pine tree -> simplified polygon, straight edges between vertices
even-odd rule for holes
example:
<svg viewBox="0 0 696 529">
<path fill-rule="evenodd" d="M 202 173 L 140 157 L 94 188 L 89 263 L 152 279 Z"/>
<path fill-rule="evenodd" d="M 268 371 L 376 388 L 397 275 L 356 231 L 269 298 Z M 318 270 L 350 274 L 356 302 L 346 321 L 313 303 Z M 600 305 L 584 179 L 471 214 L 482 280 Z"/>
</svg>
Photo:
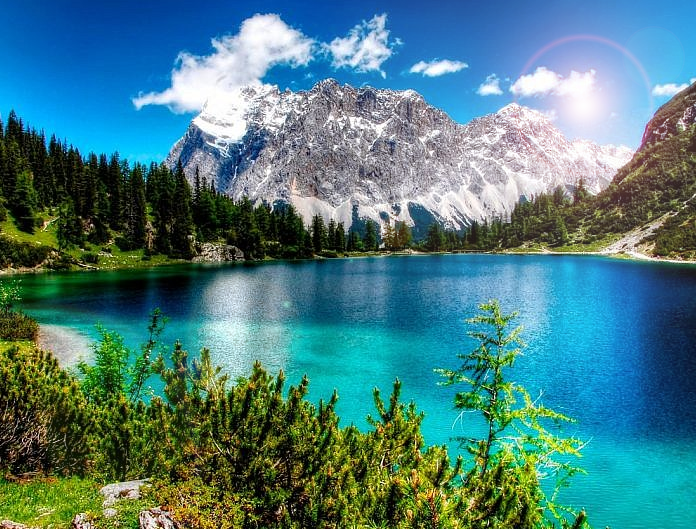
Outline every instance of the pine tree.
<svg viewBox="0 0 696 529">
<path fill-rule="evenodd" d="M 56 235 L 59 249 L 64 250 L 71 248 L 73 246 L 82 246 L 84 242 L 84 237 L 81 220 L 76 212 L 72 199 L 68 198 L 61 205 L 59 211 L 59 217 L 56 223 L 57 227 Z"/>
<path fill-rule="evenodd" d="M 412 239 L 412 235 L 410 227 L 405 222 L 397 223 L 396 234 L 396 241 L 397 247 L 401 249 L 409 247 L 411 243 Z"/>
<path fill-rule="evenodd" d="M 579 470 L 569 463 L 569 457 L 577 457 L 582 446 L 579 440 L 561 438 L 547 429 L 543 422 L 559 423 L 570 419 L 535 402 L 524 388 L 509 378 L 509 372 L 522 352 L 521 327 L 509 328 L 518 313 L 504 314 L 495 299 L 479 306 L 481 313 L 466 321 L 475 328 L 467 334 L 479 344 L 471 353 L 457 355 L 463 362 L 457 370 L 439 369 L 435 371 L 445 378 L 444 386 L 464 384 L 466 389 L 455 394 L 455 407 L 463 412 L 480 413 L 485 425 L 484 435 L 481 439 L 459 438 L 460 446 L 474 456 L 473 465 L 468 470 L 464 486 L 472 504 L 480 503 L 478 508 L 487 521 L 501 527 L 515 526 L 528 527 L 540 527 L 546 509 L 550 515 L 559 516 L 559 512 L 551 499 L 547 499 L 536 476 L 542 469 L 557 478 L 557 486 L 561 486 L 568 478 Z"/>
<path fill-rule="evenodd" d="M 237 236 L 235 242 L 242 250 L 248 259 L 257 259 L 262 257 L 261 234 L 257 226 L 251 201 L 245 195 L 239 204 L 239 212 L 236 229 Z"/>
<path fill-rule="evenodd" d="M 109 159 L 108 170 L 106 181 L 107 192 L 109 200 L 109 224 L 112 229 L 117 230 L 121 230 L 123 226 L 124 203 L 123 202 L 124 189 L 123 187 L 125 178 L 124 178 L 118 153 L 113 153 Z"/>
<path fill-rule="evenodd" d="M 347 243 L 347 251 L 351 252 L 356 251 L 361 251 L 364 249 L 363 242 L 360 238 L 360 236 L 358 232 L 352 229 L 349 232 Z"/>
<path fill-rule="evenodd" d="M 191 207 L 191 190 L 186 178 L 180 161 L 178 161 L 174 176 L 174 213 L 171 238 L 172 244 L 172 248 L 174 255 L 182 258 L 189 259 L 194 255 L 193 244 L 193 236 L 194 228 Z"/>
<path fill-rule="evenodd" d="M 126 240 L 130 249 L 142 248 L 145 242 L 146 226 L 146 211 L 145 184 L 143 174 L 143 167 L 139 164 L 135 164 L 132 170 L 128 172 L 128 193 L 125 211 L 125 234 Z M 125 168 L 127 171 L 127 164 Z"/>
<path fill-rule="evenodd" d="M 573 194 L 573 203 L 577 204 L 587 199 L 590 195 L 586 187 L 585 181 L 583 177 L 581 177 L 578 182 Z"/>
<path fill-rule="evenodd" d="M 431 251 L 436 252 L 440 251 L 444 248 L 446 241 L 445 236 L 439 223 L 435 222 L 429 226 L 427 235 L 426 240 L 426 248 Z"/>
<path fill-rule="evenodd" d="M 382 238 L 385 248 L 391 250 L 395 250 L 398 244 L 397 233 L 394 227 L 389 223 L 384 226 Z"/>
<path fill-rule="evenodd" d="M 335 241 L 336 243 L 336 222 L 333 218 L 329 222 L 327 230 L 327 248 L 331 250 L 336 250 Z"/>
<path fill-rule="evenodd" d="M 325 225 L 323 219 L 320 214 L 315 214 L 312 219 L 311 228 L 312 243 L 314 252 L 319 254 L 327 245 L 327 234 Z"/>
<path fill-rule="evenodd" d="M 375 251 L 378 249 L 377 232 L 376 226 L 374 222 L 370 219 L 368 219 L 365 224 L 365 229 L 364 246 L 366 251 Z"/>
<path fill-rule="evenodd" d="M 334 236 L 334 249 L 338 252 L 344 252 L 346 248 L 346 240 L 345 229 L 343 223 L 339 222 L 336 226 Z"/>
<path fill-rule="evenodd" d="M 10 201 L 11 207 L 11 211 L 15 218 L 17 225 L 21 230 L 33 234 L 36 221 L 35 217 L 37 204 L 37 196 L 33 187 L 32 174 L 25 170 L 18 175 L 13 194 Z"/>
</svg>

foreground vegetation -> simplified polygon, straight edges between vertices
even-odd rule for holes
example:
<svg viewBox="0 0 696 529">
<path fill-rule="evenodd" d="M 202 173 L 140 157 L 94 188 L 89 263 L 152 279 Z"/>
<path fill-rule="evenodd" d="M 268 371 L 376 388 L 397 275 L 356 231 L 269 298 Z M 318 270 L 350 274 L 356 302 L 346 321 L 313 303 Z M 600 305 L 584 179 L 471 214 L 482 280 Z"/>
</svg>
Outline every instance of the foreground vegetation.
<svg viewBox="0 0 696 529">
<path fill-rule="evenodd" d="M 110 527 L 95 504 L 93 483 L 147 477 L 153 480 L 145 503 L 166 505 L 186 528 L 249 527 L 518 527 L 585 526 L 584 513 L 575 518 L 545 495 L 539 477 L 542 466 L 560 484 L 577 470 L 567 464 L 568 456 L 578 455 L 579 441 L 560 438 L 549 426 L 567 419 L 533 402 L 522 388 L 507 377 L 520 350 L 519 330 L 509 328 L 514 315 L 504 315 L 495 301 L 481 306 L 481 314 L 469 321 L 479 345 L 475 351 L 462 355 L 460 367 L 440 370 L 445 384 L 462 385 L 454 403 L 457 408 L 478 413 L 486 427 L 481 439 L 460 439 L 462 455 L 452 463 L 444 446 L 426 446 L 420 430 L 423 414 L 400 400 L 401 383 L 397 380 L 387 400 L 374 390 L 375 413 L 368 418 L 369 428 L 364 432 L 351 425 L 341 427 L 335 409 L 338 395 L 315 405 L 307 401 L 308 379 L 288 388 L 283 373 L 273 376 L 256 364 L 248 377 L 232 383 L 211 362 L 207 349 L 193 360 L 179 342 L 168 350 L 157 341 L 165 321 L 159 311 L 153 312 L 146 341 L 137 351 L 127 347 L 119 335 L 102 329 L 102 338 L 95 346 L 95 364 L 79 366 L 79 378 L 62 370 L 51 355 L 29 347 L 0 347 L 0 466 L 7 477 L 38 473 L 46 477 L 29 485 L 0 481 L 3 498 L 0 516 L 45 526 L 42 515 L 58 524 L 65 522 L 66 502 L 77 509 L 90 511 L 97 527 Z M 163 390 L 156 396 L 147 388 L 152 375 L 160 378 Z M 23 501 L 30 492 L 34 498 L 48 494 L 48 500 Z M 61 493 L 61 487 L 74 488 L 74 494 Z"/>
</svg>

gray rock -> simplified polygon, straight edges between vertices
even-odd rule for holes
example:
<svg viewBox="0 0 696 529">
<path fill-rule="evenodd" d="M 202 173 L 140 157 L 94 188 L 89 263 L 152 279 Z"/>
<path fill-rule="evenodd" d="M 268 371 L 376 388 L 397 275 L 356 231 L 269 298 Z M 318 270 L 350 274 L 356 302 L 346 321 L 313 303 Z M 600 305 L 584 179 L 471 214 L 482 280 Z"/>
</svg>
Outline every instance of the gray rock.
<svg viewBox="0 0 696 529">
<path fill-rule="evenodd" d="M 314 213 L 343 222 L 347 229 L 356 218 L 370 218 L 384 226 L 386 219 L 404 221 L 410 225 L 438 222 L 453 228 L 463 228 L 473 220 L 508 216 L 520 198 L 551 191 L 559 185 L 571 191 L 582 177 L 588 190 L 595 193 L 606 187 L 617 171 L 633 154 L 627 147 L 601 146 L 587 141 L 568 141 L 545 115 L 513 103 L 498 112 L 461 125 L 413 91 L 378 90 L 368 87 L 357 89 L 328 79 L 303 92 L 284 91 L 268 85 L 242 88 L 233 101 L 210 101 L 170 152 L 166 162 L 172 168 L 180 158 L 187 176 L 193 183 L 197 167 L 201 177 L 215 184 L 216 189 L 238 200 L 244 195 L 255 201 L 292 203 L 308 225 Z"/>
<path fill-rule="evenodd" d="M 112 506 L 122 499 L 140 499 L 140 488 L 146 485 L 148 480 L 135 480 L 131 481 L 109 484 L 101 488 L 100 492 L 104 498 L 103 507 L 107 508 Z"/>
<path fill-rule="evenodd" d="M 72 529 L 95 529 L 95 527 L 88 519 L 86 514 L 80 513 L 75 516 L 72 521 L 71 524 Z"/>
<path fill-rule="evenodd" d="M 0 522 L 0 529 L 27 529 L 29 528 L 25 525 L 9 520 L 3 520 L 1 521 Z"/>
<path fill-rule="evenodd" d="M 193 262 L 219 262 L 242 261 L 244 260 L 244 253 L 238 248 L 232 245 L 213 243 L 201 243 L 203 244 L 198 244 L 196 248 L 198 255 L 193 258 Z"/>
<path fill-rule="evenodd" d="M 140 529 L 178 529 L 181 527 L 172 517 L 170 513 L 159 508 L 155 508 L 140 512 L 139 519 L 139 525 Z"/>
</svg>

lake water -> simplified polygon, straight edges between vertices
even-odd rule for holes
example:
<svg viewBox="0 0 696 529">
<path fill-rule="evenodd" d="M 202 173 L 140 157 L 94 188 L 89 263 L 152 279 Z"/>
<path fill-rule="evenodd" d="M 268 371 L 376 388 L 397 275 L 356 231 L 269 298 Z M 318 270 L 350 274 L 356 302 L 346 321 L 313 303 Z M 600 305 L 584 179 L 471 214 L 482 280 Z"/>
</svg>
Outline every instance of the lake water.
<svg viewBox="0 0 696 529">
<path fill-rule="evenodd" d="M 169 318 L 164 338 L 169 344 L 179 338 L 189 351 L 210 347 L 214 361 L 233 375 L 246 375 L 257 358 L 271 371 L 284 370 L 292 384 L 309 374 L 312 401 L 329 397 L 335 387 L 339 391 L 341 423 L 365 425 L 364 416 L 373 412 L 371 389 L 378 385 L 387 396 L 395 377 L 402 379 L 404 396 L 426 413 L 423 429 L 427 442 L 438 445 L 467 430 L 467 424 L 456 423 L 451 390 L 438 387 L 434 367 L 456 367 L 456 354 L 473 350 L 464 320 L 477 312 L 477 304 L 497 297 L 506 312 L 518 309 L 528 347 L 515 368 L 516 378 L 535 395 L 543 391 L 543 403 L 579 420 L 563 431 L 590 441 L 580 462 L 589 475 L 576 477 L 562 500 L 587 510 L 594 528 L 696 528 L 696 505 L 693 480 L 696 475 L 696 267 L 622 261 L 586 256 L 445 255 L 331 260 L 242 266 L 193 266 L 136 271 L 37 275 L 23 277 L 24 309 L 46 324 L 96 338 L 95 321 L 124 335 L 132 346 L 145 341 L 149 311 L 158 306 Z"/>
</svg>

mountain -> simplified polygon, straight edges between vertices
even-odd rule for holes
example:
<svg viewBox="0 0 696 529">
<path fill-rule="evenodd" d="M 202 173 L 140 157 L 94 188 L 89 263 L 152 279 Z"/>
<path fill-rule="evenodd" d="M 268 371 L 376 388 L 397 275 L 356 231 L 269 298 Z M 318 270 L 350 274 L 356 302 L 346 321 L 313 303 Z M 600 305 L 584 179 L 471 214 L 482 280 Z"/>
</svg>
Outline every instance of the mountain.
<svg viewBox="0 0 696 529">
<path fill-rule="evenodd" d="M 330 79 L 319 82 L 309 91 L 293 92 L 266 85 L 249 86 L 222 100 L 209 101 L 168 155 L 167 163 L 171 168 L 180 160 L 191 183 L 197 171 L 220 191 L 237 199 L 243 196 L 273 204 L 279 201 L 293 204 L 308 224 L 314 213 L 341 221 L 348 227 L 358 219 L 369 218 L 382 223 L 390 218 L 423 228 L 434 220 L 458 230 L 477 220 L 508 216 L 519 199 L 551 190 L 559 185 L 571 190 L 583 178 L 589 190 L 596 193 L 605 188 L 618 170 L 633 154 L 627 147 L 601 146 L 585 141 L 568 141 L 543 114 L 515 104 L 461 126 L 413 92 L 350 87 Z"/>
<path fill-rule="evenodd" d="M 659 109 L 645 127 L 642 143 L 632 159 L 620 169 L 608 187 L 595 196 L 576 194 L 574 202 L 557 197 L 542 196 L 528 204 L 520 204 L 501 238 L 493 242 L 492 248 L 523 246 L 527 247 L 554 246 L 564 249 L 598 250 L 609 254 L 624 253 L 636 256 L 654 256 L 696 260 L 696 83 L 681 92 Z"/>
<path fill-rule="evenodd" d="M 658 110 L 646 126 L 641 145 L 630 162 L 620 169 L 611 185 L 597 197 L 596 223 L 602 218 L 601 230 L 611 232 L 625 232 L 624 236 L 610 247 L 608 251 L 623 251 L 644 253 L 652 255 L 696 258 L 696 83 L 676 95 Z"/>
</svg>

